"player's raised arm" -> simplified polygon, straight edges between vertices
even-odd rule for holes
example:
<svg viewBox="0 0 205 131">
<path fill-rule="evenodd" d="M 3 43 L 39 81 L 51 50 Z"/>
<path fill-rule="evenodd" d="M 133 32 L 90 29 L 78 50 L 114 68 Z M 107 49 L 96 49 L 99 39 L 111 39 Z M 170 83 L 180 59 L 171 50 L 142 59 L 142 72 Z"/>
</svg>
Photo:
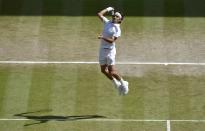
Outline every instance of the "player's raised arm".
<svg viewBox="0 0 205 131">
<path fill-rule="evenodd" d="M 97 13 L 97 14 L 101 21 L 105 21 L 105 17 L 104 16 L 107 12 L 114 11 L 114 8 L 112 7 L 106 7 L 108 8 L 104 9 Z"/>
</svg>

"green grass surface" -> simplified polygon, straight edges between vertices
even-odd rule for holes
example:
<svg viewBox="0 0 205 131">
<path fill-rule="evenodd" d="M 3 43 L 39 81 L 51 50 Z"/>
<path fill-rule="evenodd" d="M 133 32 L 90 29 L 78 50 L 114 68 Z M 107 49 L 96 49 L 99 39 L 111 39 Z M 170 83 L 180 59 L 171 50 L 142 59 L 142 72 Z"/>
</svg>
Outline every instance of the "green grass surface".
<svg viewBox="0 0 205 131">
<path fill-rule="evenodd" d="M 157 131 L 166 130 L 166 122 L 134 122 L 82 121 L 78 121 L 77 117 L 81 117 L 86 121 L 90 116 L 94 118 L 119 119 L 204 119 L 204 77 L 204 66 L 175 66 L 133 65 L 118 65 L 119 69 L 122 73 L 126 80 L 130 81 L 130 92 L 128 96 L 123 97 L 118 95 L 117 91 L 113 88 L 112 83 L 101 74 L 97 65 L 66 65 L 62 64 L 52 65 L 21 65 L 0 64 L 0 118 L 28 118 L 32 120 L 28 121 L 0 121 L 0 131 L 33 131 L 37 130 L 41 131 L 68 130 L 82 131 L 86 130 L 93 131 L 105 131 L 109 130 L 118 131 L 132 130 Z M 99 42 L 97 36 L 101 31 L 101 24 L 97 17 L 85 16 L 72 17 L 60 16 L 5 16 L 0 18 L 0 56 L 0 60 L 65 61 L 97 61 Z M 204 18 L 146 17 L 127 17 L 122 25 L 122 36 L 117 42 L 117 61 L 144 62 L 204 62 Z M 201 122 L 196 123 L 192 122 L 171 122 L 172 131 L 203 131 L 205 123 Z M 63 118 L 62 121 L 51 120 L 45 121 L 37 121 L 36 118 Z"/>
<path fill-rule="evenodd" d="M 0 131 L 102 131 L 166 131 L 166 122 L 105 121 L 110 119 L 163 120 L 175 119 L 186 120 L 205 120 L 205 98 L 204 92 L 205 78 L 205 66 L 161 65 L 117 65 L 119 71 L 125 79 L 129 81 L 130 91 L 127 96 L 119 96 L 117 91 L 113 87 L 112 83 L 101 74 L 99 66 L 94 64 L 89 65 L 75 64 L 32 64 L 28 65 L 22 64 L 0 64 L 0 119 L 4 118 L 13 119 L 31 119 L 27 121 L 0 121 Z M 122 10 L 125 14 L 125 19 L 122 24 L 122 35 L 117 41 L 117 62 L 187 62 L 200 63 L 205 62 L 204 55 L 205 28 L 204 1 L 182 0 L 111 0 L 109 1 L 87 0 L 0 0 L 0 61 L 13 61 L 11 60 L 23 61 L 97 61 L 99 44 L 97 37 L 102 32 L 102 24 L 97 17 L 95 13 L 108 6 L 113 6 Z M 171 121 L 171 131 L 204 131 L 205 127 L 204 122 L 175 122 Z"/>
<path fill-rule="evenodd" d="M 77 121 L 81 119 L 123 119 L 151 119 L 155 120 L 162 119 L 179 119 L 183 120 L 200 119 L 205 119 L 203 114 L 204 102 L 204 89 L 205 79 L 204 75 L 177 75 L 168 71 L 174 68 L 174 66 L 154 66 L 155 70 L 146 71 L 142 76 L 122 76 L 130 82 L 130 93 L 126 96 L 119 96 L 117 90 L 115 90 L 110 80 L 108 80 L 100 73 L 98 65 L 88 65 L 53 64 L 49 65 L 0 65 L 0 92 L 1 96 L 0 103 L 0 118 L 25 118 L 32 119 L 29 121 L 0 121 L 0 126 L 2 131 L 12 130 L 13 131 L 21 130 L 32 131 L 37 130 L 42 131 L 49 130 L 88 130 L 92 131 L 121 130 L 149 130 L 153 131 L 166 130 L 166 122 L 124 122 L 94 121 Z M 204 128 L 204 123 L 195 123 L 200 126 L 197 126 L 193 123 L 181 122 L 173 122 L 172 124 L 174 131 L 194 131 L 191 129 L 197 129 L 197 131 L 202 131 Z M 135 74 L 137 65 L 127 66 L 124 65 L 123 68 L 132 68 L 133 75 Z M 38 121 L 37 118 L 42 119 L 52 119 L 46 121 Z M 64 119 L 60 121 L 54 119 Z"/>
<path fill-rule="evenodd" d="M 0 37 L 0 60 L 23 60 L 66 61 L 97 61 L 99 44 L 100 43 L 97 37 L 101 32 L 102 28 L 102 24 L 97 17 L 75 17 L 53 16 L 7 16 L 3 17 L 0 17 Z M 117 41 L 117 61 L 124 61 L 157 62 L 205 62 L 204 57 L 205 23 L 204 18 L 194 18 L 146 17 L 126 17 L 121 26 L 122 28 L 122 36 Z"/>
</svg>

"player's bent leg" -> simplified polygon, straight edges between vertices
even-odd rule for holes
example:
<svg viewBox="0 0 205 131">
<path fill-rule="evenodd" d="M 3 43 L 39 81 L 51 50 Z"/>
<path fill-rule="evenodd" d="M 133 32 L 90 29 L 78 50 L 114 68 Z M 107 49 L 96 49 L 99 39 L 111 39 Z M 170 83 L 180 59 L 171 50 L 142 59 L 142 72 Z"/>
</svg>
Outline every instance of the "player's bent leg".
<svg viewBox="0 0 205 131">
<path fill-rule="evenodd" d="M 109 65 L 108 68 L 109 74 L 115 78 L 119 81 L 122 79 L 120 75 L 118 74 L 116 69 L 115 69 L 114 65 Z"/>
<path fill-rule="evenodd" d="M 111 79 L 116 89 L 120 89 L 119 88 L 121 85 L 121 83 L 117 80 L 109 73 L 107 65 L 101 65 L 101 72 L 106 76 L 107 76 L 108 79 L 109 77 L 110 81 Z"/>
<path fill-rule="evenodd" d="M 128 82 L 123 80 L 121 76 L 117 73 L 117 71 L 114 66 L 115 65 L 111 65 L 109 66 L 108 67 L 109 73 L 120 82 L 120 85 L 118 89 L 119 89 L 119 93 L 120 95 L 124 95 L 128 94 L 129 90 L 128 85 L 130 84 Z"/>
<path fill-rule="evenodd" d="M 113 79 L 109 72 L 108 73 L 108 69 L 107 65 L 101 65 L 101 71 L 108 79 L 113 80 Z"/>
<path fill-rule="evenodd" d="M 116 89 L 118 89 L 120 95 L 126 95 L 128 92 L 129 91 L 128 86 L 128 82 L 123 80 L 118 74 L 114 67 L 114 65 L 108 65 L 110 66 L 105 65 L 101 65 L 101 72 L 109 79 L 113 81 L 113 85 L 114 84 Z"/>
</svg>

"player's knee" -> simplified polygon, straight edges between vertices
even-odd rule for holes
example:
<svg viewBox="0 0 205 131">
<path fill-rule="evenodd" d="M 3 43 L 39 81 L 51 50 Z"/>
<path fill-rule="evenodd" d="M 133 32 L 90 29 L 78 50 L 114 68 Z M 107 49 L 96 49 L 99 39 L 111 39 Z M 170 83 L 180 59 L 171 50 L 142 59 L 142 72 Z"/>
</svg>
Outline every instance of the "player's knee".
<svg viewBox="0 0 205 131">
<path fill-rule="evenodd" d="M 101 73 L 106 74 L 107 73 L 105 69 L 101 69 Z"/>
</svg>

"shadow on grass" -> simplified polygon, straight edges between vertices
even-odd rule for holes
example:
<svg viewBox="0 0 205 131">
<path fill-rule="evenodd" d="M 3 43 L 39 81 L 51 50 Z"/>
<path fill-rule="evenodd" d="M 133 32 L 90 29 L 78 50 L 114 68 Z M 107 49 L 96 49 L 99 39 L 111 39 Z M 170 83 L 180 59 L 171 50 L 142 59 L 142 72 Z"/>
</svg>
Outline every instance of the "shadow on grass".
<svg viewBox="0 0 205 131">
<path fill-rule="evenodd" d="M 50 115 L 32 115 L 30 114 L 40 112 L 42 111 L 38 111 L 34 112 L 29 112 L 17 114 L 13 115 L 17 117 L 22 117 L 26 119 L 31 120 L 37 121 L 37 122 L 23 125 L 25 126 L 29 126 L 39 124 L 46 123 L 52 121 L 71 121 L 86 120 L 93 119 L 106 118 L 105 116 L 95 115 L 80 115 L 66 116 Z"/>
</svg>

